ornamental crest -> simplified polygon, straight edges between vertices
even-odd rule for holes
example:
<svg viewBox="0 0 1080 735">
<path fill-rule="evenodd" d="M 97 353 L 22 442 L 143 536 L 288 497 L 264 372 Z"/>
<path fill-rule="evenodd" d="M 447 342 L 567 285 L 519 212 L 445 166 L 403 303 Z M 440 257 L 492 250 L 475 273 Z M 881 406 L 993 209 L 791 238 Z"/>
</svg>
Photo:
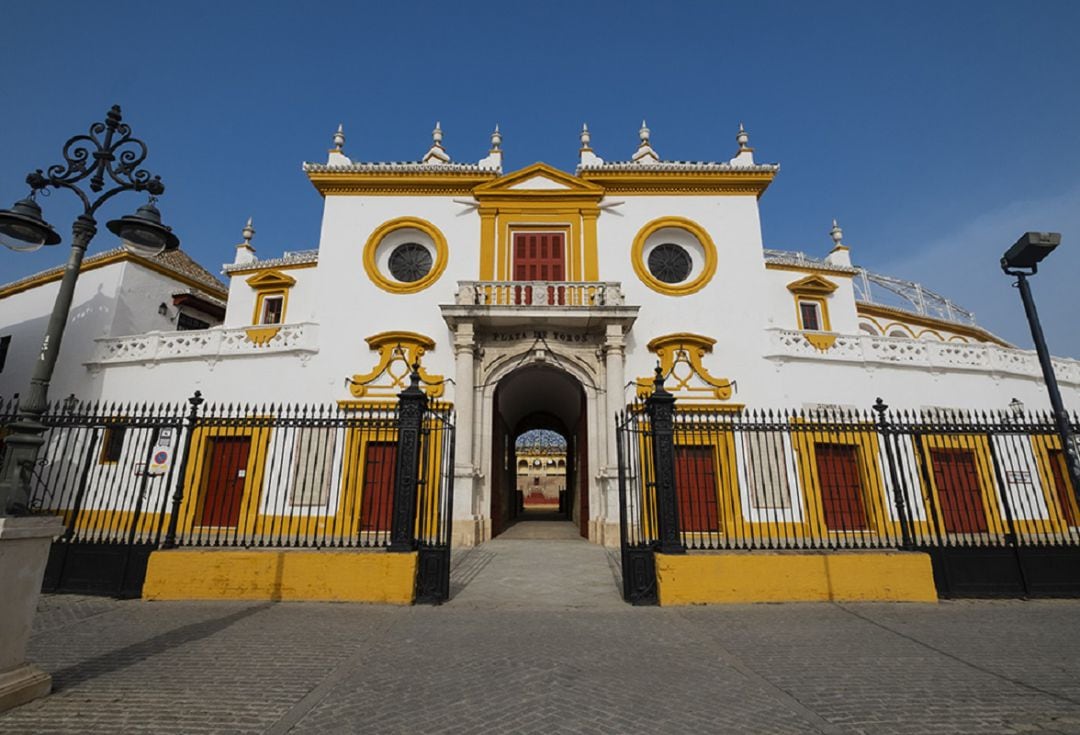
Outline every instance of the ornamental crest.
<svg viewBox="0 0 1080 735">
<path fill-rule="evenodd" d="M 677 333 L 655 338 L 646 345 L 650 352 L 656 354 L 665 379 L 665 389 L 675 395 L 677 399 L 689 400 L 728 401 L 732 396 L 735 383 L 727 379 L 712 376 L 702 363 L 702 358 L 711 352 L 716 340 L 705 336 L 688 333 Z M 636 379 L 637 395 L 642 399 L 648 397 L 653 391 L 653 375 Z"/>
<path fill-rule="evenodd" d="M 417 333 L 405 331 L 391 331 L 370 336 L 365 339 L 372 350 L 378 350 L 379 360 L 369 373 L 352 375 L 347 381 L 351 393 L 355 398 L 378 399 L 397 399 L 398 394 L 408 387 L 412 364 L 418 364 L 422 390 L 432 399 L 439 398 L 444 394 L 445 380 L 443 376 L 428 373 L 422 365 L 422 357 L 436 346 L 434 340 Z"/>
</svg>

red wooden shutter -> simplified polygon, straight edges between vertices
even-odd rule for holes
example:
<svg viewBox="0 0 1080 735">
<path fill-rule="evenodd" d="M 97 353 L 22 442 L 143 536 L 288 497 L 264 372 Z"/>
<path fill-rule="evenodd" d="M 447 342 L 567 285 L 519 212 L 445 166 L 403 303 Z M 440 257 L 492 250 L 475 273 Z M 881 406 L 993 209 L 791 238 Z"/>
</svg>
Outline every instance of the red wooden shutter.
<svg viewBox="0 0 1080 735">
<path fill-rule="evenodd" d="M 684 531 L 719 531 L 717 493 L 717 486 L 714 468 L 713 446 L 697 447 L 677 446 L 675 455 L 676 463 L 675 481 L 678 502 L 680 529 Z"/>
<path fill-rule="evenodd" d="M 937 488 L 941 517 L 947 533 L 971 533 L 988 531 L 987 523 L 976 466 L 974 454 L 971 450 L 953 449 L 932 449 L 930 453 L 935 483 Z"/>
<path fill-rule="evenodd" d="M 818 471 L 823 512 L 826 528 L 832 531 L 844 531 L 866 529 L 867 525 L 856 447 L 851 445 L 819 443 L 815 445 L 815 454 Z"/>
<path fill-rule="evenodd" d="M 364 476 L 361 504 L 360 527 L 362 531 L 389 531 L 391 526 L 393 489 L 396 467 L 396 444 L 392 442 L 368 442 L 365 453 Z"/>
<path fill-rule="evenodd" d="M 249 437 L 217 437 L 209 440 L 204 462 L 206 466 L 203 483 L 203 502 L 199 523 L 204 526 L 235 527 L 239 521 L 246 480 L 246 474 L 251 442 Z"/>
<path fill-rule="evenodd" d="M 1051 472 L 1063 518 L 1069 526 L 1077 526 L 1075 507 L 1075 496 L 1066 469 L 1063 452 L 1059 450 L 1050 450 L 1049 455 Z"/>
</svg>

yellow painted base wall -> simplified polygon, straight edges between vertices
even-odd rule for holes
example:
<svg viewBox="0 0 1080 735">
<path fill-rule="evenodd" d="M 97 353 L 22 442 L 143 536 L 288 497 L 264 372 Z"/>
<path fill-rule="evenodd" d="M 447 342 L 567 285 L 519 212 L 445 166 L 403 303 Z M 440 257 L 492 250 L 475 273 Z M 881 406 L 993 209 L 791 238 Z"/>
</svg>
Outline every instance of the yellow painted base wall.
<svg viewBox="0 0 1080 735">
<path fill-rule="evenodd" d="M 413 603 L 417 562 L 417 553 L 388 553 L 384 551 L 218 550 L 175 549 L 153 552 L 150 557 L 142 597 L 149 600 L 274 600 L 353 601 L 409 604 Z"/>
<path fill-rule="evenodd" d="M 882 551 L 796 552 L 754 552 L 691 553 L 684 555 L 655 554 L 660 605 L 726 603 L 816 601 L 902 601 L 937 602 L 937 597 L 929 556 L 923 553 Z"/>
</svg>

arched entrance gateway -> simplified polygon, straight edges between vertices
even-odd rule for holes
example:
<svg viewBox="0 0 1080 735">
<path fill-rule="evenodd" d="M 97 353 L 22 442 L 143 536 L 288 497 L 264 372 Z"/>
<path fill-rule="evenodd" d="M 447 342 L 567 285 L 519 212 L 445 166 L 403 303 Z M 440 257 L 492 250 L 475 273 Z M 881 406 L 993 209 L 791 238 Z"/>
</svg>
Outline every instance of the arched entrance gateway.
<svg viewBox="0 0 1080 735">
<path fill-rule="evenodd" d="M 567 371 L 539 362 L 510 372 L 496 384 L 492 406 L 490 510 L 494 537 L 520 518 L 573 520 L 583 537 L 589 538 L 590 498 L 588 401 L 581 383 Z"/>
<path fill-rule="evenodd" d="M 624 341 L 638 308 L 624 306 L 620 299 L 602 300 L 594 293 L 572 305 L 553 303 L 523 305 L 516 303 L 482 303 L 480 291 L 460 296 L 458 304 L 440 307 L 452 332 L 455 356 L 454 397 L 458 430 L 455 456 L 454 545 L 472 546 L 499 535 L 523 515 L 529 491 L 519 483 L 518 470 L 532 432 L 543 431 L 564 449 L 555 457 L 547 497 L 555 500 L 547 516 L 573 522 L 579 535 L 596 544 L 618 545 L 617 464 L 613 426 L 615 414 L 625 406 Z M 526 471 L 523 482 L 536 482 Z M 528 505 L 541 505 L 539 497 Z"/>
</svg>

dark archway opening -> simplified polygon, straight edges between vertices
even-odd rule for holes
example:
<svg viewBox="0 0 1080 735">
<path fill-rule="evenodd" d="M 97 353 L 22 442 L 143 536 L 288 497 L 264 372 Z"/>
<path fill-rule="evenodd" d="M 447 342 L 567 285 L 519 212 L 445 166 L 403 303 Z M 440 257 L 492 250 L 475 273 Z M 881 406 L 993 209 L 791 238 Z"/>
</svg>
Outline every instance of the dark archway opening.
<svg viewBox="0 0 1080 735">
<path fill-rule="evenodd" d="M 586 408 L 585 393 L 579 381 L 567 372 L 547 365 L 533 365 L 517 369 L 499 381 L 494 396 L 491 471 L 491 513 L 494 536 L 521 520 L 575 521 L 582 536 L 588 537 L 588 494 Z"/>
</svg>

